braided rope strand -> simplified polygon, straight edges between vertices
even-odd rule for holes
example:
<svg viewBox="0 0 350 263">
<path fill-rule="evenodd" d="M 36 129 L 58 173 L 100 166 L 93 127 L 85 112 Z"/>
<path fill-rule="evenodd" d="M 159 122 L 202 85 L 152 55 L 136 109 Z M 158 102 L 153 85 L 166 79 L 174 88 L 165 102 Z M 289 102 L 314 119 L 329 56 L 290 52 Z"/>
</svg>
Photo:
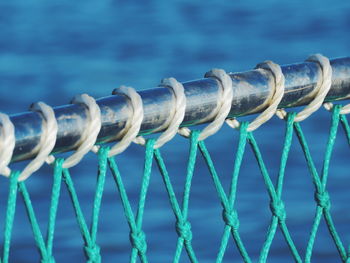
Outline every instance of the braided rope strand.
<svg viewBox="0 0 350 263">
<path fill-rule="evenodd" d="M 220 89 L 217 109 L 213 113 L 215 117 L 213 121 L 206 127 L 204 128 L 199 136 L 198 140 L 201 141 L 214 134 L 221 128 L 230 111 L 232 102 L 233 94 L 232 80 L 230 76 L 224 70 L 220 69 L 213 69 L 204 75 L 207 78 L 212 78 L 217 80 L 220 84 L 221 89 Z M 184 127 L 179 129 L 180 134 L 185 137 L 189 137 L 191 133 L 190 128 Z"/>
<path fill-rule="evenodd" d="M 133 111 L 132 116 L 128 121 L 125 128 L 121 133 L 125 132 L 121 140 L 112 147 L 109 152 L 109 157 L 114 156 L 124 151 L 136 138 L 140 130 L 140 129 L 144 115 L 143 108 L 142 99 L 140 95 L 131 87 L 121 86 L 113 91 L 112 95 L 121 95 L 125 96 L 128 100 L 129 105 L 131 106 Z"/>
<path fill-rule="evenodd" d="M 329 59 L 320 54 L 310 55 L 306 61 L 316 63 L 320 66 L 321 70 L 321 78 L 317 85 L 317 92 L 315 96 L 311 102 L 301 111 L 297 114 L 295 118 L 295 122 L 300 122 L 304 120 L 321 107 L 327 94 L 330 89 L 332 82 L 332 68 Z M 276 114 L 279 118 L 284 119 L 286 118 L 287 114 L 284 109 L 279 109 Z"/>
<path fill-rule="evenodd" d="M 248 126 L 247 131 L 250 132 L 255 130 L 270 119 L 271 119 L 276 112 L 279 104 L 283 98 L 285 86 L 285 78 L 279 65 L 274 63 L 271 61 L 266 61 L 259 64 L 255 67 L 270 71 L 274 78 L 274 93 L 271 99 L 271 102 L 268 107 L 253 120 Z M 229 126 L 236 129 L 240 127 L 240 123 L 235 119 L 227 119 L 226 122 Z"/>
<path fill-rule="evenodd" d="M 0 113 L 0 131 L 1 129 L 0 138 L 0 174 L 5 175 L 3 176 L 9 177 L 11 172 L 8 166 L 11 160 L 15 146 L 15 129 L 13 124 L 7 114 Z"/>
<path fill-rule="evenodd" d="M 88 117 L 89 121 L 81 137 L 81 143 L 75 153 L 70 156 L 65 160 L 63 164 L 63 168 L 70 168 L 74 166 L 79 163 L 82 158 L 93 148 L 100 130 L 101 128 L 101 116 L 100 109 L 96 102 L 94 98 L 86 94 L 82 94 L 75 97 L 72 101 L 73 104 L 81 104 L 85 105 L 87 109 Z"/>
<path fill-rule="evenodd" d="M 186 98 L 183 85 L 174 78 L 169 78 L 167 79 L 163 79 L 160 85 L 161 86 L 167 87 L 171 89 L 174 95 L 174 105 L 171 111 L 169 119 L 163 126 L 166 127 L 165 131 L 159 136 L 155 143 L 155 149 L 159 148 L 169 141 L 176 135 L 183 120 L 185 116 L 186 104 Z M 144 146 L 146 143 L 146 139 L 142 136 L 137 136 L 133 141 L 136 143 Z M 159 130 L 160 130 L 164 127 L 160 127 Z"/>
<path fill-rule="evenodd" d="M 18 180 L 23 181 L 25 180 L 42 166 L 48 158 L 55 145 L 56 141 L 57 133 L 58 128 L 57 123 L 53 109 L 49 106 L 42 102 L 34 103 L 29 109 L 36 112 L 43 116 L 43 120 L 42 129 L 43 130 L 39 145 L 38 144 L 39 151 L 36 157 L 25 167 L 20 176 Z"/>
<path fill-rule="evenodd" d="M 166 87 L 170 87 L 174 95 L 175 101 L 173 109 L 173 113 L 170 117 L 170 122 L 167 128 L 159 137 L 156 141 L 155 145 L 155 149 L 159 148 L 169 141 L 176 135 L 179 128 L 185 116 L 186 104 L 186 98 L 183 85 L 174 78 L 162 79 L 161 85 Z"/>
</svg>

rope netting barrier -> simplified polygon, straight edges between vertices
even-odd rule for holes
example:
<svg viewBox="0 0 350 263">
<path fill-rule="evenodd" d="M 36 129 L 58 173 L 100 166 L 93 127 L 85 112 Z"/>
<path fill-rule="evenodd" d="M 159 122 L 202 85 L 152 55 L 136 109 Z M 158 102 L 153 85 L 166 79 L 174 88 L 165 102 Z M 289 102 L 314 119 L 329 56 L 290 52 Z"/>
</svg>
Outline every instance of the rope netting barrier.
<svg viewBox="0 0 350 263">
<path fill-rule="evenodd" d="M 319 62 L 324 73 L 314 100 L 304 109 L 299 112 L 276 109 L 283 96 L 284 77 L 278 65 L 269 62 L 261 66 L 271 71 L 275 78 L 275 98 L 267 109 L 251 122 L 239 122 L 235 119 L 226 119 L 231 105 L 232 83 L 223 70 L 214 70 L 206 75 L 217 79 L 222 85 L 223 102 L 219 103 L 214 120 L 202 130 L 184 128 L 180 128 L 179 133 L 188 139 L 188 159 L 184 186 L 179 197 L 174 188 L 173 180 L 162 154 L 162 145 L 175 136 L 184 117 L 184 98 L 182 85 L 173 78 L 163 82 L 173 87 L 174 95 L 179 103 L 175 103 L 178 110 L 174 112 L 173 119 L 168 123 L 168 127 L 158 139 L 138 136 L 141 122 L 138 118 L 142 112 L 137 93 L 130 88 L 123 87 L 115 92 L 128 97 L 134 109 L 134 116 L 123 138 L 115 145 L 95 145 L 96 138 L 101 125 L 101 117 L 94 117 L 99 111 L 93 99 L 87 95 L 76 98 L 75 103 L 83 103 L 91 114 L 91 123 L 82 142 L 73 155 L 67 158 L 55 158 L 50 155 L 56 141 L 48 133 L 43 135 L 41 143 L 46 152 L 39 151 L 36 158 L 29 163 L 22 171 L 10 170 L 9 165 L 14 147 L 13 128 L 5 114 L 1 118 L 0 169 L 2 174 L 8 177 L 8 197 L 6 207 L 1 208 L 4 224 L 1 263 L 10 262 L 12 238 L 18 200 L 19 195 L 23 201 L 36 245 L 43 263 L 55 262 L 54 248 L 57 216 L 62 188 L 67 189 L 83 241 L 83 249 L 87 262 L 103 262 L 103 254 L 98 243 L 98 234 L 101 205 L 105 187 L 106 177 L 111 176 L 115 184 L 129 229 L 131 247 L 130 262 L 149 262 L 147 246 L 147 237 L 153 234 L 144 232 L 143 222 L 152 173 L 152 169 L 158 169 L 166 191 L 174 218 L 174 230 L 177 234 L 177 241 L 172 262 L 180 262 L 186 254 L 190 262 L 201 262 L 193 245 L 193 233 L 191 228 L 189 204 L 194 173 L 199 155 L 204 160 L 222 208 L 222 214 L 214 215 L 222 217 L 222 235 L 215 262 L 223 262 L 229 242 L 233 242 L 241 257 L 238 261 L 251 262 L 267 262 L 275 236 L 278 231 L 282 234 L 295 262 L 311 262 L 313 254 L 315 241 L 318 235 L 320 222 L 324 220 L 342 262 L 350 262 L 350 251 L 339 235 L 332 217 L 330 196 L 327 190 L 327 180 L 338 129 L 343 128 L 349 145 L 350 141 L 350 127 L 346 117 L 349 107 L 325 102 L 324 107 L 330 111 L 330 126 L 322 168 L 317 169 L 302 127 L 301 121 L 306 119 L 321 106 L 331 85 L 331 68 L 324 57 L 313 56 L 309 59 Z M 241 167 L 246 151 L 251 151 L 254 155 L 269 197 L 269 208 L 271 212 L 271 219 L 258 258 L 252 257 L 248 251 L 240 233 L 240 216 L 236 206 L 238 181 L 241 174 Z M 300 145 L 310 177 L 314 187 L 315 214 L 306 247 L 302 249 L 293 239 L 293 235 L 288 226 L 288 216 L 282 196 L 286 169 L 293 143 Z M 225 121 L 232 127 L 239 137 L 232 171 L 227 171 L 230 175 L 230 183 L 227 192 L 206 143 L 206 138 L 218 131 Z M 260 125 L 272 118 L 277 110 L 278 116 L 285 121 L 284 139 L 276 182 L 267 167 L 254 132 Z M 84 155 L 91 150 L 97 154 L 98 168 L 91 219 L 84 214 L 71 171 L 71 167 L 80 162 Z M 144 163 L 140 191 L 138 196 L 136 209 L 134 209 L 124 183 L 124 177 L 118 167 L 118 155 L 133 141 L 144 146 Z M 26 180 L 47 161 L 53 175 L 47 229 L 43 232 L 32 203 Z M 57 134 L 57 124 L 51 122 L 53 113 L 47 105 L 41 104 L 34 107 L 42 113 L 47 129 Z M 229 97 L 229 104 L 224 102 Z"/>
</svg>

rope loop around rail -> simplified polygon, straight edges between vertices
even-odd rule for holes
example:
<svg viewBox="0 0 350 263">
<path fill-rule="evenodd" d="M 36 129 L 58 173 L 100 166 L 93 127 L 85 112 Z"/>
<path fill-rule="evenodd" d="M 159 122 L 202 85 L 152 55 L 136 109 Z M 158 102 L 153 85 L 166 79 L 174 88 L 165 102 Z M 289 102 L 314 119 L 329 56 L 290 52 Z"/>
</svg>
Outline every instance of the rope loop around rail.
<svg viewBox="0 0 350 263">
<path fill-rule="evenodd" d="M 128 120 L 123 130 L 116 136 L 120 136 L 120 134 L 123 134 L 121 140 L 111 147 L 109 153 L 109 157 L 114 156 L 124 151 L 132 142 L 136 140 L 141 127 L 142 121 L 144 116 L 142 98 L 132 87 L 122 86 L 113 90 L 112 95 L 121 95 L 126 97 L 128 101 L 128 105 L 132 108 L 132 116 Z"/>
<path fill-rule="evenodd" d="M 30 110 L 39 113 L 42 117 L 43 121 L 42 122 L 42 132 L 39 144 L 36 146 L 39 150 L 35 158 L 27 165 L 19 176 L 18 181 L 24 181 L 42 166 L 46 161 L 49 163 L 54 159 L 49 157 L 55 145 L 56 141 L 58 128 L 57 121 L 55 117 L 55 114 L 52 108 L 46 104 L 42 102 L 38 102 L 31 105 Z"/>
<path fill-rule="evenodd" d="M 15 146 L 15 129 L 13 124 L 8 116 L 9 115 L 3 114 L 5 113 L 0 113 L 0 174 L 9 177 L 11 172 L 8 166 L 11 161 L 11 160 Z"/>
<path fill-rule="evenodd" d="M 171 110 L 170 114 L 169 119 L 159 130 L 166 128 L 164 132 L 156 139 L 154 147 L 155 149 L 159 148 L 172 139 L 176 135 L 185 116 L 186 104 L 186 98 L 184 89 L 183 85 L 174 78 L 164 78 L 161 82 L 160 86 L 171 89 L 173 93 L 174 97 L 174 104 Z M 146 143 L 146 139 L 142 136 L 137 136 L 133 141 L 136 143 L 144 146 Z"/>
<path fill-rule="evenodd" d="M 173 138 L 177 133 L 180 127 L 180 125 L 185 117 L 186 107 L 186 98 L 184 86 L 174 78 L 168 78 L 162 80 L 161 85 L 165 87 L 169 87 L 172 91 L 174 95 L 175 101 L 172 112 L 174 112 L 170 116 L 170 121 L 169 125 L 166 130 L 162 133 L 156 141 L 154 147 L 156 149 L 160 147 Z"/>
<path fill-rule="evenodd" d="M 166 129 L 158 138 L 155 143 L 154 149 L 159 148 L 167 142 L 171 140 L 177 133 L 180 126 L 185 116 L 186 104 L 186 98 L 184 89 L 183 85 L 174 78 L 167 78 L 162 80 L 160 85 L 171 89 L 174 95 L 174 104 L 169 118 L 170 120 L 168 125 Z"/>
<path fill-rule="evenodd" d="M 308 57 L 307 62 L 312 62 L 316 63 L 320 66 L 321 70 L 322 77 L 320 79 L 317 84 L 317 89 L 316 87 L 317 92 L 315 96 L 311 102 L 301 111 L 297 114 L 294 121 L 296 122 L 300 122 L 304 120 L 321 107 L 328 92 L 331 86 L 332 82 L 332 68 L 329 59 L 324 56 L 320 54 L 316 54 Z M 286 118 L 287 114 L 284 109 L 279 109 L 276 114 L 279 118 L 284 119 Z"/>
<path fill-rule="evenodd" d="M 70 168 L 74 166 L 79 163 L 82 158 L 91 150 L 92 150 L 96 142 L 99 132 L 101 128 L 101 114 L 100 109 L 96 102 L 94 98 L 86 94 L 82 94 L 74 97 L 72 101 L 73 104 L 80 104 L 84 105 L 87 109 L 88 120 L 87 126 L 84 130 L 83 134 L 81 135 L 80 144 L 76 151 L 70 156 L 65 160 L 62 166 L 64 168 Z"/>
<path fill-rule="evenodd" d="M 230 111 L 233 97 L 233 93 L 232 80 L 228 73 L 227 73 L 222 69 L 213 69 L 208 72 L 205 75 L 206 78 L 211 78 L 215 79 L 219 82 L 221 87 L 217 105 L 216 110 L 214 110 L 212 114 L 214 118 L 214 120 L 204 128 L 199 136 L 198 140 L 201 141 L 214 134 L 221 128 Z M 179 128 L 179 134 L 185 137 L 189 137 L 191 133 L 190 129 L 186 127 Z"/>
<path fill-rule="evenodd" d="M 281 67 L 277 64 L 271 61 L 266 61 L 259 64 L 254 68 L 258 69 L 262 69 L 266 70 L 272 74 L 274 78 L 274 86 L 273 88 L 274 92 L 270 102 L 269 106 L 252 121 L 246 130 L 250 132 L 255 130 L 274 116 L 278 108 L 278 106 L 282 99 L 284 94 L 285 86 L 285 78 L 282 71 Z M 229 126 L 236 129 L 240 127 L 239 121 L 235 119 L 227 119 L 226 122 Z"/>
</svg>

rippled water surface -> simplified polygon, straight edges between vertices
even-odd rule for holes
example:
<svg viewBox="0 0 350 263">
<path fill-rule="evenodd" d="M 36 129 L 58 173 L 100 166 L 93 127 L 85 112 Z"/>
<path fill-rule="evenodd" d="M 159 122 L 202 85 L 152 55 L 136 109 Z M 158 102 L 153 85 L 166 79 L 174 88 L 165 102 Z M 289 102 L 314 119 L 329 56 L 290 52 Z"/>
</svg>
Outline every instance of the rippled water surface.
<svg viewBox="0 0 350 263">
<path fill-rule="evenodd" d="M 281 64 L 303 61 L 310 53 L 321 53 L 329 57 L 349 56 L 350 2 L 341 0 L 311 1 L 169 1 L 149 1 L 59 1 L 15 1 L 0 3 L 0 111 L 11 114 L 25 111 L 32 102 L 41 100 L 53 106 L 65 104 L 76 94 L 86 92 L 95 97 L 108 96 L 115 87 L 125 83 L 139 90 L 155 87 L 162 78 L 172 76 L 182 81 L 200 78 L 210 67 L 223 68 L 229 71 L 241 71 L 251 69 L 259 62 L 269 59 Z M 238 184 L 236 205 L 240 220 L 240 232 L 244 243 L 254 262 L 258 258 L 271 218 L 268 195 L 252 153 L 248 150 L 245 155 Z M 199 158 L 194 175 L 189 212 L 193 233 L 193 245 L 200 262 L 214 262 L 224 228 L 220 203 L 203 161 Z M 299 146 L 296 137 L 288 161 L 283 196 L 288 216 L 287 224 L 300 253 L 304 254 L 316 207 L 313 196 L 314 188 Z M 144 230 L 147 235 L 149 262 L 170 262 L 175 250 L 177 235 L 174 226 L 175 222 L 161 178 L 154 165 L 144 217 Z M 130 250 L 128 227 L 115 185 L 109 173 L 107 177 L 97 241 L 101 248 L 103 260 L 107 262 L 128 262 Z M 328 189 L 330 193 L 335 224 L 345 245 L 349 244 L 349 168 L 347 164 L 349 151 L 344 135 L 340 132 L 331 166 Z M 84 262 L 83 243 L 66 188 L 62 187 L 54 245 L 54 255 L 57 262 Z M 12 239 L 11 258 L 12 262 L 38 262 L 39 258 L 22 200 L 19 196 Z M 207 141 L 224 186 L 228 190 L 238 136 L 238 132 L 225 128 Z M 275 181 L 283 142 L 284 123 L 274 118 L 255 133 L 271 176 Z M 97 159 L 90 153 L 79 165 L 71 170 L 83 211 L 89 224 L 96 178 Z M 45 234 L 53 172 L 50 167 L 44 167 L 26 182 L 42 231 Z M 121 171 L 134 209 L 137 203 L 143 164 L 143 146 L 132 146 L 116 159 Z M 177 137 L 162 149 L 178 197 L 183 191 L 188 153 L 188 141 Z M 318 169 L 321 170 L 330 119 L 327 112 L 321 110 L 302 124 Z M 341 261 L 325 225 L 321 220 L 313 259 L 317 262 L 336 262 Z M 269 262 L 294 262 L 279 229 L 271 248 Z M 0 178 L 0 228 L 4 226 L 7 191 L 7 179 Z M 226 262 L 242 262 L 231 238 L 225 256 Z M 180 262 L 189 262 L 184 251 Z M 19 168 L 25 164 L 14 164 Z"/>
</svg>

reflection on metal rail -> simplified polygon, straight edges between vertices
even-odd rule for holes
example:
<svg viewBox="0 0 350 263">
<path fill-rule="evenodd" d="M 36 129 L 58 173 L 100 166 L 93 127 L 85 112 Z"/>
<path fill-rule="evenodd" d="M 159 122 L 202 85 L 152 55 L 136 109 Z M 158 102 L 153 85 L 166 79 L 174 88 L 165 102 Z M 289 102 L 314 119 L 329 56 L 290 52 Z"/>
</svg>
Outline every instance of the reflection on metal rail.
<svg viewBox="0 0 350 263">
<path fill-rule="evenodd" d="M 236 117 L 261 112 L 266 108 L 273 94 L 272 87 L 273 76 L 266 71 L 261 69 L 237 73 L 229 73 L 233 81 L 234 97 L 229 117 Z M 309 62 L 281 66 L 286 79 L 285 88 L 285 94 L 278 108 L 284 108 L 305 105 L 311 101 L 315 93 L 316 82 L 320 79 L 321 70 L 318 64 Z M 189 126 L 212 121 L 208 116 L 216 108 L 219 83 L 213 79 L 206 78 L 183 83 L 185 90 L 187 101 L 185 118 L 181 126 Z M 59 128 L 54 153 L 63 152 L 75 149 L 79 145 L 80 135 L 87 124 L 85 108 L 79 105 L 65 105 L 54 108 Z M 173 101 L 170 89 L 157 87 L 153 89 L 145 90 L 139 92 L 142 98 L 144 107 L 144 118 L 141 128 L 140 135 L 153 133 L 161 131 L 171 111 Z M 42 119 L 38 113 L 26 112 L 10 116 L 16 131 L 16 144 L 12 161 L 18 161 L 32 158 L 36 155 L 38 143 L 40 139 Z M 98 144 L 109 142 L 116 139 L 116 135 L 122 130 L 132 113 L 132 109 L 128 105 L 126 99 L 122 96 L 113 95 L 96 100 L 101 109 L 102 119 L 102 127 L 97 140 Z M 332 70 L 333 68 L 332 86 L 325 100 L 332 101 L 350 98 L 350 57 L 331 59 Z"/>
</svg>

